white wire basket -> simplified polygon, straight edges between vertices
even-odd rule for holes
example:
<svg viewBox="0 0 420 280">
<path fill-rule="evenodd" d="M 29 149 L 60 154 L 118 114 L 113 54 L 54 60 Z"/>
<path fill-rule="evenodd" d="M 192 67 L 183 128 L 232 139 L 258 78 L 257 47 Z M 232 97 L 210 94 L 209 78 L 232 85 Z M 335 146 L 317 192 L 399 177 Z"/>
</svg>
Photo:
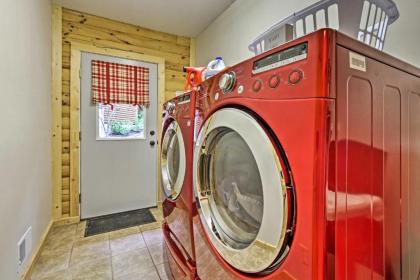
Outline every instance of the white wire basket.
<svg viewBox="0 0 420 280">
<path fill-rule="evenodd" d="M 256 55 L 278 46 L 288 41 L 305 35 L 319 29 L 328 27 L 338 30 L 363 42 L 377 49 L 382 50 L 384 45 L 388 26 L 398 19 L 399 15 L 398 9 L 393 0 L 322 0 L 288 17 L 274 25 L 255 39 L 249 46 L 249 50 L 255 53 Z"/>
</svg>

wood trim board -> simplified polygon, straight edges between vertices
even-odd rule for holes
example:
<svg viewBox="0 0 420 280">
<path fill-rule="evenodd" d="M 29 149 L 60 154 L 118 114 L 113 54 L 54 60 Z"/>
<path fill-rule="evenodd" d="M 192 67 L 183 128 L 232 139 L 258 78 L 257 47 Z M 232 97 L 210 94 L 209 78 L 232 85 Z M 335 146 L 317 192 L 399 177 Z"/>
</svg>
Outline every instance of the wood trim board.
<svg viewBox="0 0 420 280">
<path fill-rule="evenodd" d="M 56 4 L 52 4 L 52 51 L 51 94 L 51 103 L 52 121 L 51 125 L 52 149 L 52 213 L 53 219 L 57 219 L 61 218 L 62 212 L 62 143 L 62 74 L 62 7 Z"/>
<path fill-rule="evenodd" d="M 80 204 L 79 206 L 80 172 L 80 141 L 79 137 L 80 129 L 80 76 L 81 50 L 75 47 L 72 47 L 71 52 L 70 86 L 70 217 L 79 216 L 79 212 Z"/>
</svg>

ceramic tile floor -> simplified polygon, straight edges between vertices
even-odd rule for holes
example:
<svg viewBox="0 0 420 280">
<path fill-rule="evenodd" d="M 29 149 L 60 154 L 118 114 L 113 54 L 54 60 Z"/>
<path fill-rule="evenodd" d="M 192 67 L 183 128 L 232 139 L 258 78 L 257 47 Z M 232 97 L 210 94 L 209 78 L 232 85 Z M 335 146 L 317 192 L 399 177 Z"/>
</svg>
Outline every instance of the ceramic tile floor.
<svg viewBox="0 0 420 280">
<path fill-rule="evenodd" d="M 77 224 L 59 226 L 52 228 L 47 238 L 42 251 L 31 273 L 30 280 L 74 280 L 79 279 L 94 280 L 121 279 L 128 280 L 137 279 L 164 280 L 173 278 L 165 270 L 165 260 L 163 252 L 162 236 L 160 225 L 163 219 L 160 208 L 150 209 L 158 222 L 88 237 L 83 237 L 86 223 L 84 221 Z"/>
</svg>

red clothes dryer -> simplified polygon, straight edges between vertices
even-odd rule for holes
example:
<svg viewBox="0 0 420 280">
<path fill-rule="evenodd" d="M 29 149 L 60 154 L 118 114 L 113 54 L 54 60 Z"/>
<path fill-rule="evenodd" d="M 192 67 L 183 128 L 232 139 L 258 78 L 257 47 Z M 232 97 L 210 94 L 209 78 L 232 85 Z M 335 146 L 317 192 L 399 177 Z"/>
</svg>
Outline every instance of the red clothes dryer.
<svg viewBox="0 0 420 280">
<path fill-rule="evenodd" d="M 203 83 L 197 95 L 197 109 L 201 125 L 195 145 L 193 169 L 193 183 L 197 213 L 193 218 L 197 274 L 202 279 L 418 279 L 420 266 L 420 173 L 420 70 L 332 30 L 324 29 L 290 42 L 232 67 Z"/>
<path fill-rule="evenodd" d="M 195 259 L 193 235 L 192 232 L 192 176 L 191 176 L 193 152 L 194 121 L 195 105 L 195 96 L 194 92 L 188 92 L 171 100 L 164 104 L 163 123 L 161 146 L 161 184 L 164 196 L 163 207 L 164 222 L 162 226 L 166 252 L 169 262 L 171 271 L 175 278 L 180 279 L 195 279 L 196 272 L 194 259 Z"/>
</svg>

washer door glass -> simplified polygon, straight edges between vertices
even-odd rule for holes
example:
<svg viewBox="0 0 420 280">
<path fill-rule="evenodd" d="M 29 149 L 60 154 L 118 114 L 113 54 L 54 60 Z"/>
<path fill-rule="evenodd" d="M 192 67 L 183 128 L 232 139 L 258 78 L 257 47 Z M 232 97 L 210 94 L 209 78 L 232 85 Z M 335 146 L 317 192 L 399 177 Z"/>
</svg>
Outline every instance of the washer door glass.
<svg viewBox="0 0 420 280">
<path fill-rule="evenodd" d="M 207 150 L 207 154 L 208 160 L 202 168 L 210 173 L 206 175 L 209 180 L 210 191 L 212 195 L 210 202 L 210 206 L 215 217 L 215 224 L 222 240 L 227 243 L 233 248 L 240 249 L 244 248 L 250 245 L 257 235 L 260 227 L 263 213 L 263 197 L 262 184 L 257 164 L 250 148 L 241 136 L 236 132 L 229 128 L 224 127 L 213 130 L 208 136 L 208 143 L 210 144 Z"/>
<path fill-rule="evenodd" d="M 176 121 L 172 121 L 166 130 L 163 138 L 161 152 L 161 166 L 162 184 L 164 192 L 167 198 L 174 199 L 178 196 L 182 188 L 185 172 L 185 150 L 184 143 L 181 131 Z"/>
<path fill-rule="evenodd" d="M 194 188 L 196 193 L 200 217 L 205 230 L 214 246 L 224 259 L 238 270 L 249 273 L 257 273 L 269 269 L 281 261 L 282 257 L 288 249 L 286 239 L 287 231 L 290 221 L 289 197 L 282 167 L 276 150 L 266 132 L 250 114 L 234 108 L 226 108 L 215 112 L 205 123 L 197 139 L 194 155 Z"/>
</svg>

